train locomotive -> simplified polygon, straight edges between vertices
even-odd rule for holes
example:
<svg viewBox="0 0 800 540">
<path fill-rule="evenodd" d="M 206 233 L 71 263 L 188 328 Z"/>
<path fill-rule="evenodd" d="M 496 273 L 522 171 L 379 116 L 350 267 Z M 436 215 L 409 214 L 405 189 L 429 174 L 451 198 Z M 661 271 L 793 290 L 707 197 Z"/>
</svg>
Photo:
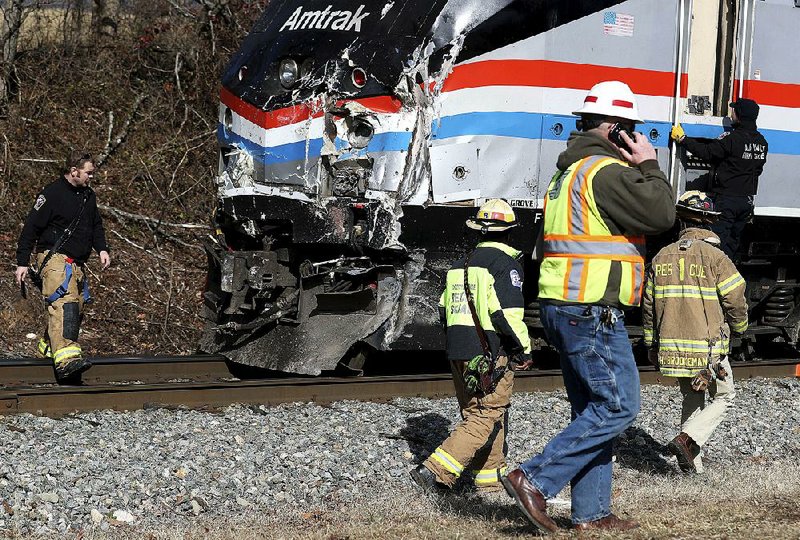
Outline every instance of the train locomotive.
<svg viewBox="0 0 800 540">
<path fill-rule="evenodd" d="M 677 194 L 710 167 L 668 145 L 670 125 L 680 120 L 689 136 L 717 137 L 726 127 L 727 104 L 732 96 L 751 97 L 763 105 L 759 125 L 771 147 L 756 203 L 755 224 L 748 228 L 738 262 L 747 280 L 753 324 L 745 344 L 779 340 L 796 346 L 800 324 L 796 276 L 798 245 L 790 228 L 800 214 L 800 193 L 790 188 L 800 171 L 800 67 L 789 61 L 792 29 L 800 28 L 800 3 L 793 0 L 615 1 L 593 0 L 272 0 L 225 70 L 220 91 L 216 232 L 206 243 L 209 269 L 203 309 L 207 323 L 199 348 L 249 366 L 312 375 L 341 367 L 358 371 L 369 350 L 436 350 L 444 347 L 436 309 L 446 270 L 473 243 L 464 222 L 486 198 L 503 197 L 513 205 L 522 224 L 511 241 L 530 255 L 540 226 L 542 197 L 576 119 L 570 113 L 593 84 L 602 80 L 623 80 L 636 92 L 645 123 L 637 128 L 651 140 Z M 536 303 L 536 261 L 526 255 L 526 318 L 534 339 L 541 342 Z M 632 335 L 641 335 L 632 316 Z"/>
</svg>

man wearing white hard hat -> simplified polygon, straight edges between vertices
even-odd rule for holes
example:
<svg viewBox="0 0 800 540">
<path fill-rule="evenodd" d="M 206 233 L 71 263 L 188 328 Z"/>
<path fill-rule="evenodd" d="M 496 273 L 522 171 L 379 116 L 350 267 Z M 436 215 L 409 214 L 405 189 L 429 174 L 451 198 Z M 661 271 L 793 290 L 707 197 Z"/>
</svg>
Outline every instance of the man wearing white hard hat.
<svg viewBox="0 0 800 540">
<path fill-rule="evenodd" d="M 545 195 L 543 251 L 539 282 L 540 315 L 549 342 L 559 351 L 564 383 L 572 408 L 572 422 L 549 442 L 541 453 L 527 460 L 501 481 L 528 520 L 544 531 L 556 531 L 558 525 L 546 514 L 546 499 L 555 497 L 568 483 L 571 487 L 573 526 L 578 529 L 628 529 L 638 526 L 634 521 L 619 518 L 611 512 L 612 441 L 633 423 L 640 406 L 639 376 L 624 321 L 626 308 L 639 306 L 643 284 L 645 247 L 644 236 L 670 230 L 676 215 L 671 187 L 658 165 L 656 152 L 645 136 L 633 130 L 641 122 L 636 97 L 626 83 L 611 80 L 594 85 L 575 114 L 580 116 L 578 130 L 570 134 L 566 150 L 558 157 L 557 170 Z"/>
<path fill-rule="evenodd" d="M 428 492 L 452 487 L 463 474 L 470 475 L 477 489 L 483 491 L 496 491 L 500 489 L 500 476 L 506 472 L 506 432 L 513 381 L 512 369 L 527 369 L 532 365 L 530 337 L 523 316 L 523 270 L 519 262 L 522 253 L 508 245 L 509 231 L 517 226 L 515 213 L 508 203 L 499 199 L 490 199 L 482 205 L 475 216 L 467 220 L 467 226 L 481 234 L 475 250 L 465 258 L 455 262 L 446 275 L 446 286 L 439 304 L 440 316 L 446 327 L 446 352 L 452 369 L 457 398 L 463 420 L 419 467 L 411 471 L 412 479 Z"/>
</svg>

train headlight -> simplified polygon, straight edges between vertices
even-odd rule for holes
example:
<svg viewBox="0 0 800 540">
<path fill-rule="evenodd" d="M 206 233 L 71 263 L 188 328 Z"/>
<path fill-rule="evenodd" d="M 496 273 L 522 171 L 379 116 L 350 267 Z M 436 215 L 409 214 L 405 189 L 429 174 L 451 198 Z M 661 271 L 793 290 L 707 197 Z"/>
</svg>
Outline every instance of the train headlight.
<svg viewBox="0 0 800 540">
<path fill-rule="evenodd" d="M 224 107 L 223 121 L 223 125 L 226 132 L 231 132 L 233 127 L 233 118 L 231 109 L 227 107 Z"/>
<path fill-rule="evenodd" d="M 353 85 L 357 88 L 362 88 L 366 85 L 367 81 L 367 74 L 364 69 L 357 67 L 353 69 L 351 74 L 351 78 Z"/>
<path fill-rule="evenodd" d="M 295 84 L 299 77 L 299 71 L 297 62 L 292 59 L 288 58 L 283 60 L 282 60 L 279 66 L 279 79 L 283 87 L 288 88 Z"/>
<path fill-rule="evenodd" d="M 374 128 L 370 122 L 363 118 L 359 117 L 354 117 L 351 122 L 348 122 L 348 129 L 347 138 L 352 148 L 359 149 L 366 148 L 374 135 Z"/>
</svg>

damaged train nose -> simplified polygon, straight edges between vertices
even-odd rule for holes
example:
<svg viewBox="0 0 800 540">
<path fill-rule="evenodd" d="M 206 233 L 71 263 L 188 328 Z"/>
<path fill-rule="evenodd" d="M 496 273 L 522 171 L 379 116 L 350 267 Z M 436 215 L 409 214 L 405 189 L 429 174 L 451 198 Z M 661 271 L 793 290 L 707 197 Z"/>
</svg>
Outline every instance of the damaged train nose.
<svg viewBox="0 0 800 540">
<path fill-rule="evenodd" d="M 347 123 L 347 139 L 350 143 L 351 147 L 358 150 L 366 148 L 373 137 L 375 130 L 372 124 L 369 120 L 363 117 L 357 117 L 346 123 Z"/>
<path fill-rule="evenodd" d="M 427 349 L 442 347 L 436 303 L 442 270 L 430 262 L 452 255 L 461 239 L 441 247 L 439 234 L 426 231 L 415 209 L 425 209 L 437 202 L 456 202 L 441 213 L 463 225 L 462 203 L 479 195 L 476 188 L 478 148 L 472 143 L 437 148 L 432 133 L 442 104 L 435 103 L 470 30 L 509 3 L 445 1 L 376 4 L 342 0 L 334 8 L 325 0 L 308 0 L 301 5 L 296 2 L 272 2 L 227 67 L 220 93 L 217 234 L 208 244 L 209 284 L 205 297 L 207 325 L 200 349 L 225 355 L 235 362 L 289 372 L 313 374 L 332 369 L 354 345 L 361 343 L 386 350 L 412 335 L 411 326 L 428 331 Z M 446 157 L 446 167 L 432 166 L 432 153 Z M 435 178 L 437 173 L 445 191 L 436 193 Z M 446 125 L 437 136 L 449 133 Z"/>
</svg>

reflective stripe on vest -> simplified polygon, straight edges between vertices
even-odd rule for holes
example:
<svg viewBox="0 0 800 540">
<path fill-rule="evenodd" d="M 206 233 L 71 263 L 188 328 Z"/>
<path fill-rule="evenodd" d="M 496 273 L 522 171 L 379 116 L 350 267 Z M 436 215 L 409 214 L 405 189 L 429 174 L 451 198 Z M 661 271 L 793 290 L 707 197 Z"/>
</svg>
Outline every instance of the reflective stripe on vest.
<svg viewBox="0 0 800 540">
<path fill-rule="evenodd" d="M 593 180 L 598 171 L 611 164 L 627 165 L 620 160 L 602 156 L 590 156 L 572 164 L 567 170 L 555 176 L 551 182 L 544 203 L 545 220 L 544 245 L 544 259 L 541 267 L 540 288 L 540 297 L 567 301 L 591 303 L 601 300 L 607 289 L 612 260 L 619 262 L 622 268 L 619 299 L 621 304 L 632 306 L 639 304 L 644 280 L 644 263 L 645 245 L 644 236 L 613 235 L 602 218 L 596 204 L 593 191 Z"/>
</svg>

